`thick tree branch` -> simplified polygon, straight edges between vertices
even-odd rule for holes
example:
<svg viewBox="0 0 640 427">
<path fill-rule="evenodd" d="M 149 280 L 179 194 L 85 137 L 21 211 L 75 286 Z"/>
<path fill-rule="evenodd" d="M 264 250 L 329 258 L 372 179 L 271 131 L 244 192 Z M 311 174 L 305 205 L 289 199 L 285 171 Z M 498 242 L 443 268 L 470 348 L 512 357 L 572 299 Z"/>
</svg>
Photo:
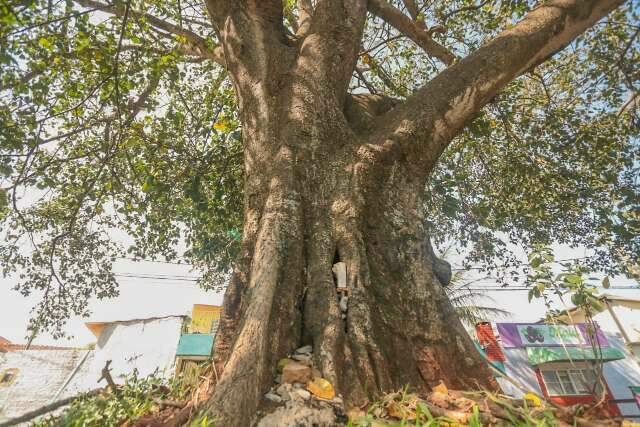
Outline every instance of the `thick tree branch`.
<svg viewBox="0 0 640 427">
<path fill-rule="evenodd" d="M 448 49 L 432 39 L 430 32 L 416 21 L 413 20 L 385 0 L 369 0 L 369 11 L 384 20 L 418 45 L 429 55 L 438 59 L 449 66 L 456 58 Z"/>
<path fill-rule="evenodd" d="M 446 69 L 413 95 L 402 105 L 394 109 L 381 119 L 379 127 L 374 130 L 376 145 L 369 145 L 369 153 L 375 152 L 378 159 L 391 158 L 411 154 L 409 161 L 417 161 L 427 172 L 433 167 L 439 156 L 468 120 L 475 114 L 509 83 L 524 72 L 543 62 L 568 44 L 575 38 L 621 4 L 624 0 L 557 0 L 547 2 L 531 11 L 523 20 L 459 62 Z"/>
<path fill-rule="evenodd" d="M 253 80 L 253 84 L 258 84 L 268 86 L 274 86 L 284 66 L 287 62 L 287 49 L 290 42 L 284 23 L 284 10 L 282 1 L 272 0 L 242 0 L 232 2 L 221 0 L 205 0 L 207 10 L 218 33 L 227 59 L 227 64 L 236 83 L 240 82 L 238 77 L 242 75 L 249 78 L 244 81 L 250 84 L 248 80 Z"/>
<path fill-rule="evenodd" d="M 296 33 L 296 36 L 301 38 L 306 36 L 310 28 L 313 14 L 313 6 L 311 0 L 297 0 L 298 12 L 298 29 Z"/>
<path fill-rule="evenodd" d="M 413 20 L 417 20 L 419 12 L 419 10 L 415 0 L 403 0 L 403 3 L 410 15 Z"/>
<path fill-rule="evenodd" d="M 146 22 L 152 26 L 185 38 L 188 42 L 182 45 L 183 50 L 190 54 L 213 60 L 224 67 L 225 63 L 221 48 L 217 47 L 211 48 L 206 40 L 192 31 L 167 21 L 146 13 L 133 10 L 129 11 L 130 16 L 136 19 L 144 18 Z M 73 0 L 83 7 L 99 9 L 103 12 L 109 13 L 121 17 L 125 15 L 125 8 L 117 6 L 109 5 L 93 0 Z"/>
<path fill-rule="evenodd" d="M 321 73 L 316 75 L 328 80 L 334 90 L 335 98 L 341 103 L 345 102 L 348 85 L 355 68 L 367 11 L 367 2 L 363 0 L 318 0 L 311 21 L 311 25 L 300 49 L 301 53 L 298 63 L 300 67 L 299 72 L 303 74 L 309 73 L 310 79 L 312 73 Z"/>
<path fill-rule="evenodd" d="M 637 108 L 640 103 L 640 92 L 633 92 L 631 94 L 627 100 L 618 111 L 617 115 L 621 115 L 628 109 L 633 109 Z"/>
</svg>

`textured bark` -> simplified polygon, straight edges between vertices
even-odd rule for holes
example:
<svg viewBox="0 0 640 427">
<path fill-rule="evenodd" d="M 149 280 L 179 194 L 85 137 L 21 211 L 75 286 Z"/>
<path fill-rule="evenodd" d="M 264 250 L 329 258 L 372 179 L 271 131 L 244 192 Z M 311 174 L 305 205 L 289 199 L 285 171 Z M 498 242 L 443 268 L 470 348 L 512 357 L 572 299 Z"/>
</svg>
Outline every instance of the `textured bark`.
<svg viewBox="0 0 640 427">
<path fill-rule="evenodd" d="M 450 305 L 438 278 L 446 277 L 437 266 L 421 214 L 425 183 L 440 154 L 469 118 L 511 80 L 571 40 L 620 2 L 604 0 L 549 2 L 503 35 L 442 73 L 417 94 L 403 103 L 370 95 L 348 96 L 346 89 L 355 64 L 367 8 L 367 1 L 320 0 L 312 12 L 308 1 L 296 36 L 283 29 L 281 1 L 209 1 L 207 5 L 221 38 L 226 62 L 238 97 L 245 149 L 245 204 L 242 254 L 224 300 L 224 313 L 216 341 L 215 361 L 220 379 L 208 409 L 221 426 L 247 426 L 274 377 L 277 360 L 300 345 L 313 344 L 315 364 L 344 397 L 347 405 L 357 404 L 379 393 L 409 385 L 421 391 L 441 381 L 454 388 L 494 387 L 491 376 Z M 346 263 L 350 294 L 347 320 L 342 320 L 331 268 L 336 259 Z"/>
</svg>

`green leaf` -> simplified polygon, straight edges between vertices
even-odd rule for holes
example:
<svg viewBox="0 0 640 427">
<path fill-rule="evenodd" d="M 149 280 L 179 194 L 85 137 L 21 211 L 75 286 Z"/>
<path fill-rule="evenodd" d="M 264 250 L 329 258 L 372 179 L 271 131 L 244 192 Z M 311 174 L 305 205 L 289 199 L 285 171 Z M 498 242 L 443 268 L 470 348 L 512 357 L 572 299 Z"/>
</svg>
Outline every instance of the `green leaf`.
<svg viewBox="0 0 640 427">
<path fill-rule="evenodd" d="M 564 281 L 566 281 L 566 282 L 574 285 L 578 285 L 582 283 L 583 281 L 581 276 L 574 274 L 568 274 L 564 277 Z"/>
<path fill-rule="evenodd" d="M 38 44 L 39 46 L 48 50 L 51 50 L 52 45 L 50 41 L 46 38 L 44 37 L 40 37 L 38 40 Z"/>
</svg>

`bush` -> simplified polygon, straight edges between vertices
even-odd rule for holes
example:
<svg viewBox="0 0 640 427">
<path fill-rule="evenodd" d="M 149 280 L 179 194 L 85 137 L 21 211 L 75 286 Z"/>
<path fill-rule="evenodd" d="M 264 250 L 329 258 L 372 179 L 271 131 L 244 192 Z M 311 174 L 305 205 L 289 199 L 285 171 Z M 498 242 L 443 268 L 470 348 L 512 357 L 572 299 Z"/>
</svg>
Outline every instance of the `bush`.
<svg viewBox="0 0 640 427">
<path fill-rule="evenodd" d="M 33 427 L 104 427 L 119 426 L 124 422 L 134 420 L 158 407 L 157 400 L 170 399 L 182 399 L 188 394 L 188 390 L 182 386 L 182 381 L 173 379 L 169 380 L 163 378 L 156 373 L 144 378 L 139 378 L 137 372 L 125 377 L 125 383 L 118 387 L 118 394 L 111 392 L 106 392 L 96 396 L 78 398 L 72 403 L 60 414 L 46 417 L 34 423 Z"/>
</svg>

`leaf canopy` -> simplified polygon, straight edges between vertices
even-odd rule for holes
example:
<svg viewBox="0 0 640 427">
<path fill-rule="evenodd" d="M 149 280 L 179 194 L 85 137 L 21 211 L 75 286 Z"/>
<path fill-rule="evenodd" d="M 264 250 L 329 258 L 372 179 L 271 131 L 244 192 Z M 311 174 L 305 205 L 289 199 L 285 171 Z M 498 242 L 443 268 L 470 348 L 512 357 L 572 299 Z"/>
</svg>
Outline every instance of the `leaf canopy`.
<svg viewBox="0 0 640 427">
<path fill-rule="evenodd" d="M 203 271 L 203 285 L 220 286 L 238 251 L 242 229 L 243 181 L 242 131 L 232 84 L 220 59 L 217 34 L 201 1 L 128 0 L 103 3 L 91 0 L 29 1 L 0 5 L 0 221 L 1 230 L 0 261 L 5 274 L 19 274 L 17 289 L 25 295 L 40 291 L 44 297 L 34 312 L 31 329 L 62 333 L 65 319 L 73 315 L 88 315 L 86 300 L 117 295 L 117 283 L 111 266 L 118 257 L 181 259 Z M 592 263 L 608 272 L 624 272 L 636 265 L 640 251 L 639 119 L 636 97 L 640 83 L 640 3 L 634 0 L 626 3 L 561 52 L 517 79 L 474 118 L 446 151 L 427 184 L 425 214 L 435 241 L 454 240 L 471 249 L 471 260 L 489 263 L 514 261 L 507 251 L 507 242 L 528 247 L 556 242 L 593 248 L 599 256 Z M 446 67 L 380 18 L 369 15 L 350 91 L 405 98 Z M 430 31 L 432 38 L 460 59 L 523 17 L 535 4 L 527 1 L 416 1 L 390 2 Z M 299 10 L 294 2 L 284 2 L 285 26 L 293 33 Z"/>
</svg>

